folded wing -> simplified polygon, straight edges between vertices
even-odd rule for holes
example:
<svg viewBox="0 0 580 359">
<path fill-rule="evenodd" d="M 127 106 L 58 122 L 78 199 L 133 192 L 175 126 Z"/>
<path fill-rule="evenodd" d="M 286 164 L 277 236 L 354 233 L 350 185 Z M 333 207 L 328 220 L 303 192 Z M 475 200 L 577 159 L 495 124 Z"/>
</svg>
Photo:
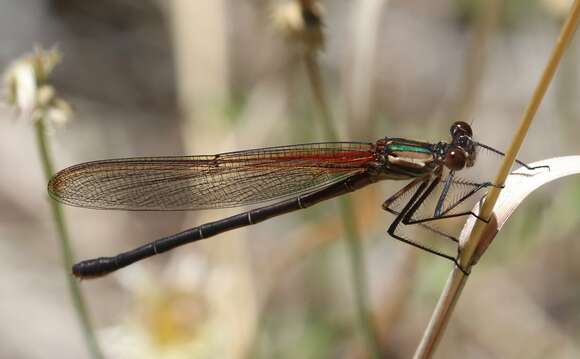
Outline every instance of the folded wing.
<svg viewBox="0 0 580 359">
<path fill-rule="evenodd" d="M 49 183 L 48 190 L 52 197 L 61 202 L 75 206 L 103 209 L 145 210 L 190 210 L 232 207 L 254 204 L 292 196 L 322 188 L 357 173 L 365 171 L 369 162 L 373 160 L 373 145 L 369 143 L 347 142 L 337 142 L 276 147 L 203 156 L 161 157 L 151 157 L 105 160 L 85 163 L 70 167 L 56 174 Z"/>
</svg>

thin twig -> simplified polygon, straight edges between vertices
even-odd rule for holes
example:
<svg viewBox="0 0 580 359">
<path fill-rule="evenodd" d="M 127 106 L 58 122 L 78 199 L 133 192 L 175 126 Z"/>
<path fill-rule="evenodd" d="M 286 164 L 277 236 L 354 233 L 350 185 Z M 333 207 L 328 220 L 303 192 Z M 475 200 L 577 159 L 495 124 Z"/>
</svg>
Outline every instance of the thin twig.
<svg viewBox="0 0 580 359">
<path fill-rule="evenodd" d="M 325 94 L 319 67 L 315 54 L 309 51 L 305 56 L 305 60 L 308 78 L 312 91 L 314 97 L 314 101 L 320 114 L 320 118 L 323 129 L 323 131 L 328 138 L 332 140 L 337 140 L 338 136 L 337 132 L 332 122 L 332 118 Z"/>
<path fill-rule="evenodd" d="M 484 218 L 490 218 L 493 208 L 501 190 L 501 185 L 503 185 L 512 168 L 519 150 L 524 140 L 532 121 L 551 82 L 562 57 L 572 38 L 577 27 L 580 16 L 580 0 L 576 0 L 565 23 L 549 60 L 545 68 L 541 78 L 523 115 L 520 121 L 520 125 L 505 156 L 494 182 L 497 186 L 492 187 L 486 198 L 481 211 L 480 216 Z M 465 269 L 472 265 L 471 260 L 486 224 L 479 220 L 466 244 L 462 249 L 460 259 L 460 263 Z"/>
<path fill-rule="evenodd" d="M 368 310 L 368 300 L 367 296 L 368 286 L 366 281 L 364 252 L 359 237 L 357 225 L 354 219 L 354 213 L 352 203 L 350 199 L 342 196 L 339 200 L 341 216 L 346 234 L 346 240 L 352 273 L 352 282 L 358 321 L 360 327 L 369 352 L 372 357 L 376 359 L 381 358 L 381 348 L 377 338 L 376 332 Z M 319 111 L 324 131 L 329 138 L 333 140 L 337 140 L 337 133 L 333 125 L 320 74 L 320 69 L 316 58 L 316 54 L 311 51 L 305 55 L 305 59 L 308 77 L 316 105 Z"/>
<path fill-rule="evenodd" d="M 449 277 L 426 329 L 422 339 L 414 355 L 414 359 L 421 359 L 430 358 L 433 354 L 445 330 L 456 303 L 467 280 L 467 276 L 458 268 L 454 267 Z"/>
<path fill-rule="evenodd" d="M 459 89 L 458 96 L 458 106 L 455 119 L 470 122 L 470 117 L 475 107 L 486 66 L 490 45 L 490 41 L 495 31 L 500 13 L 499 9 L 501 5 L 499 0 L 489 0 L 483 4 L 482 12 L 475 21 L 475 27 L 473 35 L 473 39 L 469 44 L 465 63 L 463 71 L 462 82 Z"/>
<path fill-rule="evenodd" d="M 97 359 L 104 358 L 95 335 L 85 303 L 77 281 L 70 272 L 73 265 L 73 255 L 65 219 L 62 207 L 59 203 L 49 198 L 53 219 L 55 223 L 61 250 L 62 263 L 69 292 L 75 308 L 87 346 L 92 358 Z M 54 173 L 44 121 L 44 118 L 39 118 L 35 123 L 36 137 L 43 169 L 47 183 Z"/>
<path fill-rule="evenodd" d="M 503 184 L 509 174 L 519 150 L 531 123 L 555 73 L 564 52 L 568 46 L 577 27 L 580 16 L 580 0 L 575 0 L 549 60 L 524 114 L 521 119 L 520 125 L 506 154 L 494 182 L 499 185 Z M 417 349 L 414 358 L 430 358 L 434 352 L 443 334 L 452 312 L 466 283 L 467 277 L 460 269 L 454 268 L 449 278 L 420 344 Z M 477 221 L 473 231 L 461 251 L 459 262 L 462 267 L 470 270 L 474 254 L 488 225 L 481 221 Z M 493 187 L 488 194 L 479 215 L 484 218 L 491 218 L 492 211 L 500 192 L 501 186 Z"/>
<path fill-rule="evenodd" d="M 371 129 L 373 117 L 371 113 L 373 106 L 373 90 L 375 86 L 375 72 L 370 70 L 376 67 L 378 45 L 381 34 L 381 20 L 386 17 L 389 0 L 366 0 L 353 5 L 352 33 L 353 39 L 352 62 L 349 68 L 347 83 L 347 111 L 352 134 L 356 136 L 368 136 Z"/>
</svg>

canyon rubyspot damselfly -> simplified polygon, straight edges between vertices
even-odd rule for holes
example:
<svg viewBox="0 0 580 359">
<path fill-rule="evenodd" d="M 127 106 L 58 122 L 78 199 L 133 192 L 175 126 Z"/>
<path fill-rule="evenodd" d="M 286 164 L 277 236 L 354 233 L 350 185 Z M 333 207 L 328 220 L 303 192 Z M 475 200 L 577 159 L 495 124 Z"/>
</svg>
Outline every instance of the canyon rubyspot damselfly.
<svg viewBox="0 0 580 359">
<path fill-rule="evenodd" d="M 456 256 L 445 253 L 411 239 L 397 231 L 401 226 L 416 224 L 456 244 L 457 238 L 432 225 L 438 221 L 475 214 L 470 211 L 457 211 L 459 204 L 492 184 L 488 182 L 479 183 L 458 179 L 454 172 L 474 166 L 479 148 L 483 148 L 499 155 L 504 155 L 495 149 L 474 141 L 471 127 L 466 122 L 456 122 L 450 127 L 451 141 L 434 144 L 401 138 L 382 138 L 375 143 L 353 142 L 330 142 L 273 147 L 203 156 L 130 158 L 98 161 L 79 164 L 60 171 L 49 181 L 48 190 L 53 198 L 65 204 L 87 208 L 133 210 L 194 210 L 233 207 L 256 204 L 274 200 L 281 201 L 177 233 L 112 257 L 101 257 L 80 262 L 73 267 L 74 275 L 85 278 L 101 276 L 141 260 L 185 244 L 207 238 L 223 232 L 261 222 L 276 216 L 308 207 L 328 199 L 354 191 L 380 180 L 413 180 L 384 202 L 382 208 L 396 215 L 388 230 L 392 237 L 457 263 Z M 435 199 L 434 204 L 427 215 L 420 215 L 428 198 Z"/>
</svg>

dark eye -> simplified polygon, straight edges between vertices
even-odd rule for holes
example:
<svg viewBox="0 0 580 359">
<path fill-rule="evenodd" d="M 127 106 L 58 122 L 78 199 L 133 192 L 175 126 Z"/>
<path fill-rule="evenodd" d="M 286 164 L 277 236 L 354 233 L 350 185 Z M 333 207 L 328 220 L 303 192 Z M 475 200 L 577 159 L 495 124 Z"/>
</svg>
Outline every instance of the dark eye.
<svg viewBox="0 0 580 359">
<path fill-rule="evenodd" d="M 457 171 L 462 169 L 465 167 L 467 156 L 464 150 L 456 147 L 451 147 L 446 154 L 444 162 L 445 166 L 452 170 Z"/>
<path fill-rule="evenodd" d="M 470 125 L 465 122 L 461 121 L 458 121 L 453 123 L 450 129 L 451 136 L 455 138 L 457 136 L 461 135 L 465 135 L 469 137 L 472 137 L 473 133 Z"/>
</svg>

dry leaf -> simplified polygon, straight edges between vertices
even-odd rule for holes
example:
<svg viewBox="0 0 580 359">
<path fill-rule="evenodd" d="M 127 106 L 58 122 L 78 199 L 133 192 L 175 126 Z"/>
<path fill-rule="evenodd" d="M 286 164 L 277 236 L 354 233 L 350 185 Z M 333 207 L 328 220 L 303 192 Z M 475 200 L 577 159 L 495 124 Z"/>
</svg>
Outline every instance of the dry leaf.
<svg viewBox="0 0 580 359">
<path fill-rule="evenodd" d="M 533 170 L 529 170 L 524 167 L 518 169 L 510 174 L 506 181 L 504 189 L 502 190 L 494 208 L 490 222 L 486 227 L 481 240 L 472 260 L 472 264 L 475 265 L 481 256 L 486 250 L 502 227 L 515 210 L 529 194 L 543 185 L 557 179 L 571 175 L 580 173 L 580 156 L 569 156 L 549 159 L 529 164 L 530 167 L 549 166 L 549 171 L 546 167 Z M 466 222 L 459 237 L 460 248 L 463 248 L 466 243 L 475 224 L 476 218 L 471 215 Z M 473 209 L 473 213 L 478 213 L 484 200 L 483 198 Z"/>
</svg>

